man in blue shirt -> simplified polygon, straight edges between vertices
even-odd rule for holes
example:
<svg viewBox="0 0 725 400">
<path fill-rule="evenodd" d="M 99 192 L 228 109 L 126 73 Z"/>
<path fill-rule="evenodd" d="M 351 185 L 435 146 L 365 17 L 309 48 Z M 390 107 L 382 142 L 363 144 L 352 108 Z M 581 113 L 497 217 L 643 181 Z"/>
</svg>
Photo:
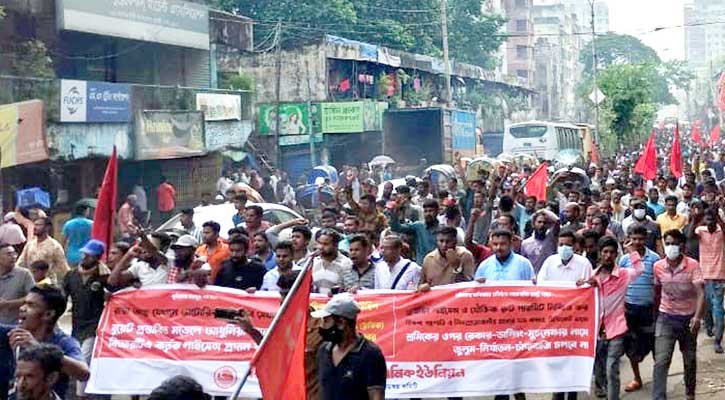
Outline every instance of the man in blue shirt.
<svg viewBox="0 0 725 400">
<path fill-rule="evenodd" d="M 80 381 L 87 381 L 90 373 L 88 367 L 83 360 L 82 351 L 78 341 L 60 330 L 56 325 L 58 320 L 66 310 L 67 304 L 66 299 L 59 288 L 48 285 L 34 287 L 26 297 L 24 304 L 20 307 L 19 320 L 19 326 L 0 325 L 0 394 L 7 393 L 14 375 L 15 363 L 15 348 L 23 349 L 41 342 L 54 344 L 61 348 L 64 354 L 61 377 L 52 389 L 60 398 L 64 398 L 71 377 Z"/>
<path fill-rule="evenodd" d="M 647 248 L 645 244 L 648 236 L 647 228 L 641 224 L 635 223 L 628 228 L 628 238 L 631 243 L 631 248 L 639 253 L 644 266 L 644 272 L 628 286 L 625 298 L 625 315 L 629 332 L 625 338 L 625 351 L 630 361 L 635 379 L 625 387 L 625 391 L 630 392 L 640 390 L 642 386 L 642 380 L 639 369 L 639 364 L 649 352 L 654 349 L 655 312 L 654 308 L 654 275 L 653 271 L 654 263 L 660 259 L 657 253 Z M 619 268 L 632 268 L 630 257 L 628 253 L 619 260 Z"/>
<path fill-rule="evenodd" d="M 646 202 L 646 206 L 653 211 L 656 217 L 665 212 L 665 207 L 659 203 L 659 192 L 656 187 L 652 187 L 649 191 L 648 201 Z"/>
<path fill-rule="evenodd" d="M 93 221 L 87 218 L 88 214 L 88 208 L 84 205 L 78 205 L 74 211 L 74 217 L 65 223 L 62 229 L 63 234 L 66 239 L 65 243 L 67 263 L 72 267 L 76 266 L 80 263 L 82 256 L 80 250 L 91 237 L 91 233 Z"/>
<path fill-rule="evenodd" d="M 400 210 L 402 206 L 402 202 L 398 202 L 395 208 L 391 210 L 391 218 L 390 227 L 392 231 L 409 235 L 413 237 L 415 242 L 416 258 L 416 263 L 422 265 L 423 261 L 427 254 L 436 249 L 436 233 L 438 229 L 438 222 L 437 217 L 439 209 L 439 205 L 437 201 L 432 199 L 428 199 L 423 203 L 424 215 L 424 221 L 419 221 L 406 224 L 401 224 L 400 219 Z"/>
<path fill-rule="evenodd" d="M 513 236 L 511 232 L 507 230 L 496 230 L 491 235 L 490 245 L 494 253 L 492 256 L 481 262 L 476 271 L 475 278 L 478 282 L 498 281 L 533 280 L 535 275 L 531 262 L 524 257 L 513 252 L 511 246 Z"/>
</svg>

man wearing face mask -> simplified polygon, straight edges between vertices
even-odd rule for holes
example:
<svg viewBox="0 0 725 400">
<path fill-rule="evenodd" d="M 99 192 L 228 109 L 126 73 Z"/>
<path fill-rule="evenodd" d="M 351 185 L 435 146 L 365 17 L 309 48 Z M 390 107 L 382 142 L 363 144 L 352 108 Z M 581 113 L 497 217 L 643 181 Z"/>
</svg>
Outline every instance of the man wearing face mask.
<svg viewBox="0 0 725 400">
<path fill-rule="evenodd" d="M 658 315 L 656 326 L 655 355 L 653 378 L 653 400 L 663 400 L 667 398 L 667 378 L 675 344 L 678 341 L 683 360 L 686 400 L 694 400 L 696 389 L 696 367 L 697 337 L 704 308 L 703 274 L 696 260 L 684 256 L 685 236 L 678 230 L 670 230 L 664 234 L 666 259 L 657 262 L 654 267 L 654 276 Z"/>
<path fill-rule="evenodd" d="M 724 352 L 721 344 L 725 327 L 725 312 L 723 308 L 723 294 L 725 290 L 725 268 L 723 264 L 723 248 L 725 241 L 723 223 L 718 214 L 718 209 L 713 207 L 706 210 L 703 222 L 706 225 L 695 228 L 695 233 L 699 239 L 699 247 L 700 265 L 705 283 L 705 293 L 707 304 L 706 327 L 708 336 L 715 336 L 714 351 L 719 354 Z"/>
<path fill-rule="evenodd" d="M 574 253 L 575 238 L 575 234 L 572 230 L 565 229 L 560 232 L 558 238 L 558 247 L 557 254 L 552 255 L 545 260 L 537 277 L 537 283 L 542 284 L 546 284 L 543 282 L 576 282 L 580 280 L 588 280 L 592 273 L 592 266 L 588 259 L 583 256 Z M 553 395 L 552 400 L 564 400 L 566 396 L 570 400 L 577 400 L 577 392 L 572 392 L 566 393 L 560 392 Z"/>
<path fill-rule="evenodd" d="M 319 381 L 322 387 L 322 399 L 327 400 L 383 400 L 385 396 L 386 378 L 387 369 L 384 357 L 379 347 L 359 334 L 356 328 L 357 316 L 361 309 L 350 295 L 344 293 L 333 296 L 323 309 L 311 313 L 312 318 L 322 318 L 323 322 L 319 330 L 323 343 L 318 352 Z"/>
<path fill-rule="evenodd" d="M 642 386 L 642 380 L 639 369 L 639 364 L 649 352 L 653 350 L 654 342 L 654 317 L 656 312 L 653 308 L 654 300 L 654 286 L 653 269 L 655 262 L 659 261 L 660 257 L 645 245 L 647 237 L 647 231 L 645 227 L 639 224 L 635 224 L 629 227 L 628 238 L 631 244 L 631 248 L 638 253 L 644 266 L 644 271 L 637 279 L 628 286 L 625 299 L 625 315 L 629 332 L 625 338 L 625 351 L 633 370 L 634 379 L 625 387 L 625 391 L 630 392 L 640 390 Z M 633 267 L 630 254 L 626 254 L 619 260 L 619 267 L 625 269 Z"/>
<path fill-rule="evenodd" d="M 548 210 L 544 209 L 537 212 L 533 218 L 534 228 L 533 235 L 522 242 L 521 247 L 521 255 L 525 257 L 531 261 L 535 272 L 538 272 L 546 259 L 550 256 L 556 253 L 556 239 L 559 234 L 560 228 L 559 219 L 555 214 Z"/>
<path fill-rule="evenodd" d="M 629 232 L 629 228 L 631 225 L 636 223 L 645 227 L 647 231 L 647 238 L 645 246 L 659 254 L 662 254 L 661 232 L 657 223 L 648 217 L 646 213 L 647 206 L 641 200 L 632 200 L 631 204 L 632 211 L 632 215 L 626 218 L 622 222 L 622 227 L 625 232 Z"/>
</svg>

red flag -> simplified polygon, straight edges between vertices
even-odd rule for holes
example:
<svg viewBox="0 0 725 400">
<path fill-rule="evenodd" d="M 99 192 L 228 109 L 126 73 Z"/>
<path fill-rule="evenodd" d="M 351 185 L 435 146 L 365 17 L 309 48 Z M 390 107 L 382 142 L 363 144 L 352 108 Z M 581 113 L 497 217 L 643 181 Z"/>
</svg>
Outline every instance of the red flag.
<svg viewBox="0 0 725 400">
<path fill-rule="evenodd" d="M 683 161 L 680 143 L 678 123 L 675 128 L 673 142 L 670 157 L 670 170 L 673 175 L 678 178 L 682 177 L 683 173 Z"/>
<path fill-rule="evenodd" d="M 720 139 L 720 126 L 718 122 L 713 128 L 710 133 L 709 138 L 710 145 L 714 145 L 718 143 Z"/>
<path fill-rule="evenodd" d="M 596 143 L 592 140 L 591 148 L 591 152 L 590 159 L 591 163 L 593 163 L 597 165 L 599 165 L 598 152 L 596 147 Z"/>
<path fill-rule="evenodd" d="M 97 206 L 94 213 L 91 237 L 101 241 L 108 247 L 113 243 L 113 238 L 117 192 L 117 156 L 116 147 L 114 146 L 111 157 L 108 162 L 104 177 L 97 201 Z"/>
<path fill-rule="evenodd" d="M 253 358 L 250 365 L 254 367 L 260 384 L 264 400 L 306 400 L 306 386 L 304 356 L 306 345 L 307 322 L 309 311 L 309 296 L 312 283 L 311 261 L 302 272 L 302 276 L 297 279 L 297 287 L 292 289 Z"/>
<path fill-rule="evenodd" d="M 692 135 L 692 139 L 696 144 L 701 145 L 702 145 L 702 140 L 700 132 L 700 125 L 699 121 L 695 121 L 693 125 L 691 133 Z"/>
<path fill-rule="evenodd" d="M 657 159 L 654 139 L 655 141 L 655 135 L 653 131 L 648 140 L 641 156 L 635 165 L 634 171 L 643 175 L 646 180 L 651 180 L 655 178 L 657 173 Z"/>
<path fill-rule="evenodd" d="M 351 85 L 350 84 L 350 80 L 348 79 L 344 79 L 346 80 L 341 81 L 338 87 L 338 90 L 341 92 L 345 92 L 350 89 Z"/>
<path fill-rule="evenodd" d="M 530 177 L 525 185 L 524 190 L 527 196 L 532 196 L 536 197 L 537 201 L 546 201 L 547 197 L 548 171 L 547 172 L 548 165 L 544 161 Z"/>
</svg>

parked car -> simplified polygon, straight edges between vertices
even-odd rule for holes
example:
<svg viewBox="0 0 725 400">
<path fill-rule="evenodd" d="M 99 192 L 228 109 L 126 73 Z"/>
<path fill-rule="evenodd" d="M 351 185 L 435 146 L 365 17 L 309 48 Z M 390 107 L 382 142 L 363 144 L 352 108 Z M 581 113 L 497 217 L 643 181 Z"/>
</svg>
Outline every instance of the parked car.
<svg viewBox="0 0 725 400">
<path fill-rule="evenodd" d="M 194 225 L 201 227 L 205 222 L 214 221 L 220 224 L 221 228 L 220 235 L 224 240 L 228 238 L 227 232 L 234 227 L 232 219 L 233 215 L 237 212 L 232 202 L 206 206 L 199 206 L 194 209 Z M 255 203 L 249 202 L 246 206 L 256 205 L 260 206 L 264 210 L 263 215 L 263 220 L 268 222 L 272 225 L 274 225 L 303 217 L 300 214 L 284 206 L 272 203 Z M 180 220 L 181 214 L 178 213 L 162 224 L 155 230 L 158 232 L 166 232 L 173 236 L 177 236 L 183 230 Z"/>
</svg>

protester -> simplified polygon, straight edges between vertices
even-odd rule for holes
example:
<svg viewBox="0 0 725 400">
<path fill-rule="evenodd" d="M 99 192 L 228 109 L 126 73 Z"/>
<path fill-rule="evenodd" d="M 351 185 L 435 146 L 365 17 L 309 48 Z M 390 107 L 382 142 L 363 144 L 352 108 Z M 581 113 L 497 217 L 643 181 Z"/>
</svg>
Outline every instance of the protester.
<svg viewBox="0 0 725 400">
<path fill-rule="evenodd" d="M 234 196 L 232 202 L 234 207 L 237 211 L 232 217 L 232 219 L 234 226 L 238 226 L 245 222 L 246 212 L 246 205 L 248 201 L 247 195 L 245 193 L 241 193 Z"/>
<path fill-rule="evenodd" d="M 198 242 L 202 242 L 203 238 L 203 232 L 201 227 L 196 226 L 193 219 L 194 217 L 194 209 L 190 208 L 186 208 L 181 211 L 180 219 L 179 219 L 183 230 L 185 233 L 190 235 Z"/>
<path fill-rule="evenodd" d="M 161 385 L 154 389 L 149 396 L 147 400 L 203 400 L 210 399 L 210 396 L 204 393 L 202 386 L 192 378 L 186 376 L 178 375 L 164 381 Z"/>
<path fill-rule="evenodd" d="M 261 290 L 266 291 L 281 291 L 278 285 L 278 281 L 281 276 L 289 273 L 296 268 L 293 262 L 293 246 L 291 242 L 287 241 L 278 242 L 275 248 L 275 261 L 276 265 L 265 273 Z"/>
<path fill-rule="evenodd" d="M 716 208 L 706 210 L 703 221 L 704 226 L 695 227 L 695 234 L 699 239 L 699 254 L 700 266 L 705 284 L 707 307 L 706 329 L 709 337 L 714 335 L 714 351 L 719 354 L 723 353 L 722 341 L 725 330 L 725 311 L 723 307 L 723 298 L 725 291 L 725 266 L 723 256 L 723 249 L 725 245 L 725 226 Z"/>
<path fill-rule="evenodd" d="M 18 253 L 22 251 L 22 248 L 26 242 L 26 238 L 21 227 L 15 222 L 15 212 L 7 212 L 3 218 L 3 223 L 0 227 L 0 243 L 9 244 L 15 247 L 15 248 Z"/>
<path fill-rule="evenodd" d="M 123 204 L 118 211 L 117 215 L 118 223 L 118 227 L 122 237 L 126 238 L 131 236 L 136 227 L 134 220 L 134 209 L 136 206 L 137 199 L 136 195 L 131 194 L 127 196 L 126 200 Z"/>
<path fill-rule="evenodd" d="M 374 289 L 376 285 L 375 280 L 375 276 L 376 269 L 374 263 L 370 260 L 371 244 L 367 237 L 363 235 L 354 235 L 350 240 L 350 259 L 352 263 L 352 267 L 343 274 L 342 279 L 344 287 L 353 292 L 355 292 L 360 289 Z"/>
<path fill-rule="evenodd" d="M 550 256 L 556 253 L 556 241 L 559 234 L 560 226 L 559 219 L 555 214 L 548 210 L 544 209 L 536 212 L 532 218 L 533 224 L 533 235 L 522 242 L 521 247 L 521 255 L 530 260 L 536 273 L 540 270 L 543 263 Z M 573 231 L 571 228 L 566 228 Z"/>
<path fill-rule="evenodd" d="M 23 303 L 26 296 L 35 285 L 35 281 L 31 273 L 27 269 L 16 266 L 17 253 L 12 245 L 4 243 L 0 243 L 0 324 L 13 324 L 17 323 L 19 309 Z M 2 382 L 0 382 L 0 393 L 2 393 Z"/>
<path fill-rule="evenodd" d="M 213 281 L 214 285 L 239 289 L 246 290 L 252 289 L 257 290 L 261 289 L 264 277 L 267 271 L 263 264 L 254 258 L 249 259 L 246 254 L 246 250 L 248 245 L 248 238 L 242 235 L 233 235 L 229 241 L 229 258 L 222 262 L 220 270 L 216 275 Z"/>
<path fill-rule="evenodd" d="M 61 400 L 61 397 L 53 391 L 53 387 L 58 383 L 61 375 L 63 360 L 64 355 L 60 348 L 54 345 L 46 344 L 37 344 L 25 348 L 18 354 L 17 365 L 15 370 L 16 394 L 18 399 L 29 400 L 45 400 L 50 399 Z"/>
<path fill-rule="evenodd" d="M 84 382 L 90 377 L 88 367 L 84 361 L 82 351 L 78 341 L 61 331 L 57 326 L 58 319 L 62 316 L 68 304 L 60 289 L 49 285 L 33 287 L 25 298 L 23 304 L 20 309 L 17 327 L 5 325 L 0 325 L 0 364 L 4 364 L 0 369 L 0 390 L 14 375 L 12 364 L 5 364 L 15 358 L 15 353 L 18 348 L 22 351 L 40 343 L 48 343 L 58 346 L 62 351 L 61 372 L 57 380 L 52 386 L 55 393 L 62 399 L 66 394 L 69 384 L 69 379 L 74 379 Z"/>
<path fill-rule="evenodd" d="M 316 311 L 311 314 L 313 318 L 322 318 L 323 322 L 319 330 L 323 343 L 318 352 L 319 379 L 322 391 L 322 398 L 326 400 L 338 400 L 360 399 L 383 400 L 385 395 L 387 367 L 382 352 L 378 346 L 357 332 L 357 319 L 360 309 L 356 302 L 347 294 L 338 294 L 331 299 L 322 310 Z M 349 379 L 350 375 L 356 379 Z"/>
<path fill-rule="evenodd" d="M 115 266 L 108 279 L 108 283 L 114 287 L 124 287 L 133 284 L 138 287 L 167 283 L 169 270 L 168 261 L 164 253 L 168 244 L 164 242 L 170 239 L 159 234 L 154 234 L 143 238 L 140 242 L 131 247 L 128 251 Z"/>
<path fill-rule="evenodd" d="M 415 222 L 405 223 L 400 223 L 400 212 L 403 202 L 397 202 L 395 207 L 391 211 L 391 216 L 390 227 L 392 231 L 412 236 L 415 243 L 416 262 L 422 265 L 424 259 L 436 246 L 436 242 L 435 233 L 438 229 L 438 221 L 436 217 L 438 213 L 439 206 L 437 201 L 430 199 L 425 201 L 423 205 L 424 215 L 424 220 Z"/>
<path fill-rule="evenodd" d="M 382 239 L 382 260 L 377 263 L 375 267 L 375 289 L 393 289 L 398 290 L 415 289 L 418 285 L 420 279 L 421 267 L 411 260 L 402 257 L 403 242 L 399 235 L 391 234 Z"/>
<path fill-rule="evenodd" d="M 252 237 L 252 246 L 254 249 L 254 258 L 263 264 L 268 271 L 274 268 L 277 263 L 275 259 L 276 255 L 272 248 L 269 238 L 265 232 L 256 232 Z"/>
<path fill-rule="evenodd" d="M 576 282 L 580 280 L 588 280 L 592 273 L 592 265 L 586 257 L 575 253 L 576 237 L 575 233 L 570 230 L 566 229 L 561 231 L 558 236 L 558 244 L 557 253 L 550 256 L 544 261 L 537 275 L 537 284 L 544 284 L 552 281 L 557 282 L 561 281 L 572 282 Z"/>
<path fill-rule="evenodd" d="M 177 195 L 175 187 L 170 183 L 166 177 L 162 176 L 161 181 L 156 191 L 157 195 L 157 208 L 159 212 L 159 222 L 166 222 L 173 214 L 174 210 L 176 207 L 176 195 Z"/>
<path fill-rule="evenodd" d="M 197 248 L 196 255 L 203 261 L 209 264 L 211 271 L 210 276 L 210 280 L 214 282 L 223 262 L 230 257 L 230 250 L 228 244 L 223 241 L 219 236 L 221 228 L 218 222 L 208 221 L 203 224 L 202 235 L 203 241 L 202 245 Z"/>
<path fill-rule="evenodd" d="M 93 221 L 88 218 L 88 208 L 83 205 L 78 205 L 74 211 L 74 217 L 66 222 L 63 226 L 62 231 L 65 241 L 65 249 L 68 264 L 73 267 L 80 263 L 82 257 L 80 250 L 91 237 L 91 232 Z"/>
<path fill-rule="evenodd" d="M 674 350 L 675 342 L 679 343 L 679 347 L 682 354 L 684 372 L 685 394 L 688 400 L 695 399 L 696 387 L 697 336 L 704 310 L 704 301 L 705 295 L 703 287 L 704 282 L 702 273 L 696 260 L 684 256 L 685 236 L 678 230 L 669 230 L 664 233 L 666 259 L 655 263 L 654 274 L 656 298 L 661 299 L 658 305 L 658 313 L 655 336 L 653 386 L 652 400 L 665 400 L 667 396 L 667 385 L 668 373 Z"/>
<path fill-rule="evenodd" d="M 426 255 L 423 262 L 418 289 L 420 291 L 426 291 L 434 286 L 445 285 L 460 282 L 472 281 L 475 270 L 473 255 L 462 246 L 457 246 L 457 233 L 455 229 L 450 227 L 443 227 L 436 233 L 437 243 L 437 248 Z"/>
<path fill-rule="evenodd" d="M 687 223 L 687 217 L 677 212 L 677 206 L 679 202 L 678 197 L 673 195 L 668 195 L 665 199 L 665 204 L 666 212 L 661 214 L 656 220 L 659 227 L 660 232 L 666 232 L 673 229 L 682 230 Z"/>
<path fill-rule="evenodd" d="M 34 262 L 40 260 L 47 262 L 50 267 L 50 277 L 52 282 L 56 284 L 61 281 L 69 269 L 65 254 L 62 245 L 56 240 L 50 236 L 52 229 L 52 222 L 47 218 L 39 218 L 34 221 L 34 235 L 33 239 L 29 240 L 17 260 L 17 265 L 23 267 L 28 268 Z"/>
<path fill-rule="evenodd" d="M 42 260 L 37 260 L 30 265 L 29 269 L 32 275 L 36 285 L 51 285 L 53 284 L 48 275 L 50 267 L 49 267 L 48 263 Z"/>
<path fill-rule="evenodd" d="M 340 235 L 335 230 L 329 229 L 324 229 L 318 232 L 317 243 L 319 250 L 319 257 L 314 258 L 312 269 L 313 285 L 316 292 L 328 295 L 349 289 L 345 287 L 343 277 L 351 272 L 352 266 L 352 261 L 338 251 L 338 246 L 340 239 Z"/>
<path fill-rule="evenodd" d="M 244 227 L 249 238 L 253 238 L 256 233 L 260 233 L 264 234 L 271 226 L 268 222 L 263 220 L 263 209 L 257 205 L 246 206 Z M 247 256 L 253 256 L 255 253 L 255 248 L 254 243 L 250 243 L 247 252 Z"/>
</svg>

